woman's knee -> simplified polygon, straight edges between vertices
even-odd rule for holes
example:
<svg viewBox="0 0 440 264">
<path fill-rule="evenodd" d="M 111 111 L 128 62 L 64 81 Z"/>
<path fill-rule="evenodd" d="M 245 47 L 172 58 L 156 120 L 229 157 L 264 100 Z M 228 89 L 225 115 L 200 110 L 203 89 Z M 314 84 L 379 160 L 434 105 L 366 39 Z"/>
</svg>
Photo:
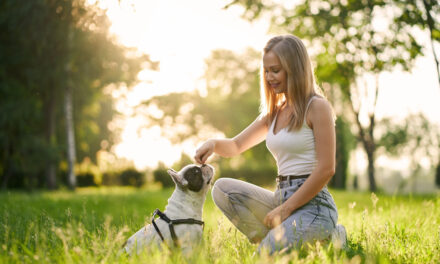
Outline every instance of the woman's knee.
<svg viewBox="0 0 440 264">
<path fill-rule="evenodd" d="M 219 178 L 221 179 L 217 179 L 212 188 L 211 194 L 214 201 L 218 206 L 220 202 L 221 203 L 225 201 L 222 201 L 226 198 L 226 194 L 225 190 L 228 188 L 226 187 L 228 183 L 229 182 L 227 178 Z"/>
</svg>

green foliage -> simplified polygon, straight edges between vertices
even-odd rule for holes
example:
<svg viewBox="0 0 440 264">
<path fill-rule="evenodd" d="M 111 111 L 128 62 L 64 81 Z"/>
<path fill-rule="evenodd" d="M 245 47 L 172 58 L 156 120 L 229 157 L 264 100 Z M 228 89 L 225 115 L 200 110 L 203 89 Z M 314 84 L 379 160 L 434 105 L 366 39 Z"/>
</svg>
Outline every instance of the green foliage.
<svg viewBox="0 0 440 264">
<path fill-rule="evenodd" d="M 103 173 L 102 180 L 99 185 L 110 186 L 130 186 L 139 188 L 143 186 L 146 182 L 146 177 L 145 173 L 139 171 L 133 168 L 128 168 L 121 171 L 117 171 L 107 172 Z M 95 182 L 97 182 L 98 175 L 94 175 Z M 80 176 L 78 174 L 78 179 Z"/>
<path fill-rule="evenodd" d="M 328 185 L 334 188 L 345 189 L 348 176 L 348 165 L 351 151 L 356 147 L 356 138 L 352 133 L 350 129 L 349 125 L 342 115 L 336 119 L 336 165 L 335 174 L 330 181 Z"/>
<path fill-rule="evenodd" d="M 436 196 L 389 196 L 341 191 L 331 191 L 339 210 L 339 222 L 346 227 L 348 234 L 348 248 L 340 251 L 331 245 L 315 244 L 309 249 L 287 252 L 270 256 L 263 254 L 253 254 L 258 246 L 250 243 L 226 218 L 214 204 L 209 194 L 204 209 L 205 226 L 203 235 L 204 243 L 193 254 L 186 258 L 177 252 L 149 250 L 137 256 L 118 255 L 118 251 L 126 239 L 149 221 L 155 208 L 163 209 L 173 189 L 157 191 L 131 188 L 80 188 L 76 193 L 66 192 L 37 192 L 30 194 L 12 192 L 0 194 L 0 259 L 1 263 L 194 263 L 435 263 L 440 257 L 440 243 L 438 238 L 440 230 L 440 198 Z"/>
<path fill-rule="evenodd" d="M 400 12 L 394 20 L 393 27 L 395 31 L 405 31 L 409 34 L 414 36 L 414 39 L 420 41 L 419 45 L 423 45 L 415 30 L 407 30 L 417 28 L 429 33 L 430 41 L 432 52 L 436 66 L 438 80 L 440 85 L 440 80 L 439 55 L 434 46 L 440 44 L 440 6 L 437 0 L 409 0 L 404 1 L 400 0 L 394 0 L 395 5 L 399 8 Z"/>
<path fill-rule="evenodd" d="M 398 156 L 405 154 L 414 158 L 416 163 L 423 156 L 428 157 L 434 165 L 435 165 L 440 154 L 440 127 L 432 123 L 422 114 L 416 114 L 414 115 L 410 115 L 401 122 L 397 123 L 390 119 L 385 119 L 380 122 L 378 128 L 383 132 L 377 145 L 383 150 L 391 155 Z"/>
<path fill-rule="evenodd" d="M 166 188 L 173 187 L 175 184 L 170 175 L 168 174 L 167 169 L 163 164 L 160 164 L 153 172 L 154 181 L 157 182 L 161 183 L 162 187 Z"/>
<path fill-rule="evenodd" d="M 145 175 L 135 169 L 127 169 L 123 171 L 120 176 L 122 185 L 125 186 L 130 186 L 141 187 L 145 182 Z"/>
<path fill-rule="evenodd" d="M 22 181 L 21 187 L 27 182 L 34 182 L 39 186 L 44 185 L 44 178 L 49 167 L 58 168 L 57 164 L 65 160 L 66 139 L 65 132 L 64 93 L 68 86 L 73 90 L 73 104 L 78 160 L 88 157 L 93 161 L 103 139 L 113 143 L 107 124 L 112 118 L 114 113 L 111 95 L 103 89 L 112 83 L 116 87 L 121 84 L 129 85 L 135 81 L 141 66 L 155 66 L 146 55 L 138 54 L 133 50 L 119 46 L 109 33 L 110 24 L 103 10 L 82 0 L 41 0 L 22 2 L 6 0 L 0 4 L 0 97 L 0 161 L 2 185 L 6 187 L 9 181 L 17 177 L 26 177 L 14 182 Z"/>
<path fill-rule="evenodd" d="M 76 176 L 77 186 L 80 187 L 84 187 L 97 186 L 96 182 L 95 181 L 95 177 L 93 173 L 87 172 L 88 173 L 78 174 Z"/>
</svg>

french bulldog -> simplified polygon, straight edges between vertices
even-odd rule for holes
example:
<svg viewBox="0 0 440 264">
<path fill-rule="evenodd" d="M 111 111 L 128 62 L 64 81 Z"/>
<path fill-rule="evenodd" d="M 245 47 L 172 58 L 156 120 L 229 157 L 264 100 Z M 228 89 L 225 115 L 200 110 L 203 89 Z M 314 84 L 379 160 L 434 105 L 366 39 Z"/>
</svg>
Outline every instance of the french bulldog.
<svg viewBox="0 0 440 264">
<path fill-rule="evenodd" d="M 206 194 L 210 187 L 214 174 L 214 168 L 210 165 L 205 164 L 200 166 L 193 164 L 186 166 L 178 172 L 172 169 L 167 171 L 173 180 L 176 187 L 165 208 L 164 217 L 154 218 L 158 210 L 156 210 L 151 224 L 143 227 L 129 238 L 123 248 L 130 256 L 135 249 L 137 255 L 147 247 L 155 245 L 159 248 L 165 245 L 171 248 L 175 248 L 180 247 L 184 254 L 191 252 L 194 246 L 201 242 L 203 229 L 202 214 L 203 206 L 206 198 Z M 170 227 L 167 220 L 175 220 L 179 221 L 179 219 L 192 220 L 192 223 L 187 223 L 183 221 Z M 159 217 L 162 213 L 159 211 Z"/>
</svg>

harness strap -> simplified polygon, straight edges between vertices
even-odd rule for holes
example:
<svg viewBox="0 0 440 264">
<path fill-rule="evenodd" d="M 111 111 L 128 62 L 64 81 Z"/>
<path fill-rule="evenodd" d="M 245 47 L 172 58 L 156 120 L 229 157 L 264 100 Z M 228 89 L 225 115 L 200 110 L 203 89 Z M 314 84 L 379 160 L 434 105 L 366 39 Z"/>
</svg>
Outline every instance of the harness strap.
<svg viewBox="0 0 440 264">
<path fill-rule="evenodd" d="M 167 223 L 168 223 L 169 228 L 172 239 L 175 247 L 179 247 L 180 245 L 176 234 L 174 229 L 174 225 L 183 224 L 195 224 L 202 225 L 202 229 L 204 229 L 204 222 L 202 221 L 190 218 L 186 219 L 178 219 L 172 220 L 169 218 L 163 213 L 158 209 L 156 209 L 153 214 L 152 221 L 153 226 L 163 242 L 165 242 L 165 240 L 163 236 L 155 222 L 155 218 L 157 214 L 158 215 L 160 219 L 161 219 Z"/>
</svg>

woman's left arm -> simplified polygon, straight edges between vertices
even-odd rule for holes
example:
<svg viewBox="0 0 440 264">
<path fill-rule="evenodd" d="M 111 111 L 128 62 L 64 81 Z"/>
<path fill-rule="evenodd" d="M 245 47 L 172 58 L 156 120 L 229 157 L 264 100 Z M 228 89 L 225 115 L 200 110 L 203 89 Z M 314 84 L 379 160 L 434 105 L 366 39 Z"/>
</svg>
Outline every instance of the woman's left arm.
<svg viewBox="0 0 440 264">
<path fill-rule="evenodd" d="M 315 146 L 317 165 L 311 174 L 301 187 L 285 202 L 267 214 L 264 220 L 264 224 L 270 228 L 272 228 L 282 223 L 291 213 L 305 204 L 318 194 L 331 178 L 334 174 L 335 170 L 335 160 L 336 146 L 335 131 L 333 113 L 329 103 L 324 99 L 319 98 L 312 101 L 306 118 L 308 125 L 312 128 L 315 140 Z"/>
</svg>

